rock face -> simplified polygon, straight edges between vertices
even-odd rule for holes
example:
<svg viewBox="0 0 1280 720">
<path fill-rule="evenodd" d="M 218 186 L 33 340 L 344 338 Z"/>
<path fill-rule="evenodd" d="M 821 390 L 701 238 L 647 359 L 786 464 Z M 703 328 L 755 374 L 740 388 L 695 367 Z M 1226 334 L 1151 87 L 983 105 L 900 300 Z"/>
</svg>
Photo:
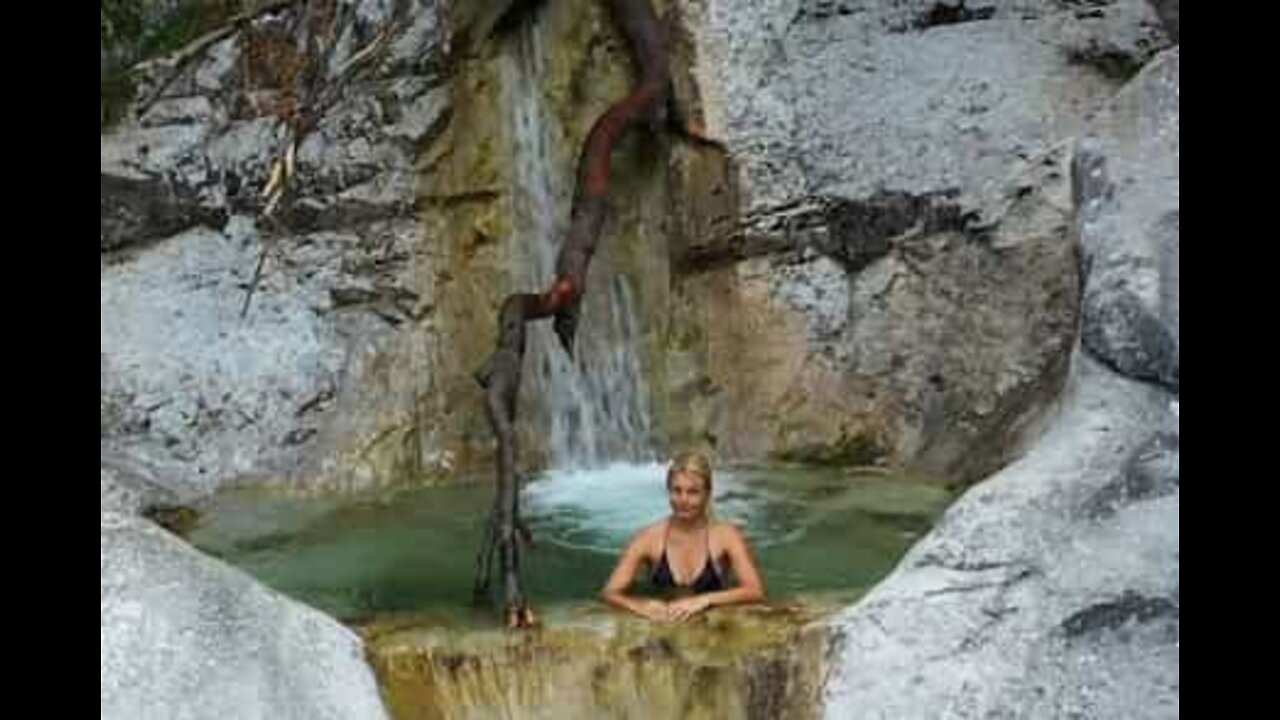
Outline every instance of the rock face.
<svg viewBox="0 0 1280 720">
<path fill-rule="evenodd" d="M 708 431 L 721 440 L 718 450 L 732 456 L 776 455 L 791 459 L 862 464 L 891 460 L 950 477 L 974 478 L 997 467 L 1059 387 L 1074 334 L 1078 301 L 1077 260 L 1070 223 L 1069 154 L 1061 146 L 1026 164 L 975 207 L 965 209 L 943 198 L 920 201 L 901 193 L 877 195 L 865 202 L 833 201 L 807 219 L 811 227 L 795 232 L 795 248 L 707 270 L 682 280 L 693 304 L 715 308 L 714 319 L 698 326 L 710 385 Z"/>
<path fill-rule="evenodd" d="M 146 520 L 107 508 L 106 476 L 101 521 L 101 717 L 115 720 L 249 718 L 329 718 L 343 720 L 387 718 L 372 671 L 365 663 L 361 639 L 323 614 L 271 592 L 241 572 L 205 556 Z"/>
<path fill-rule="evenodd" d="M 1049 429 L 1024 457 L 963 495 L 882 584 L 832 622 L 835 659 L 826 693 L 826 717 L 1090 717 L 1177 718 L 1179 697 L 1179 430 L 1176 394 L 1178 52 L 1175 48 L 1155 58 L 1101 113 L 1084 144 L 1075 175 L 1079 222 L 1086 251 L 1084 333 L 1075 356 L 1075 370 Z M 1172 345 L 1151 345 L 1153 337 L 1171 339 Z"/>
<path fill-rule="evenodd" d="M 732 1 L 696 4 L 692 12 L 699 53 L 697 71 L 710 127 L 725 134 L 741 156 L 745 210 L 764 221 L 800 199 L 833 195 L 855 199 L 869 197 L 882 188 L 920 195 L 951 189 L 970 196 L 991 180 L 1003 176 L 1017 155 L 1031 155 L 1083 129 L 1085 115 L 1114 92 L 1113 65 L 1135 71 L 1168 42 L 1151 7 L 1143 0 L 1090 3 L 1088 8 L 1050 1 L 996 0 L 973 5 L 919 0 L 900 2 L 798 0 Z"/>
<path fill-rule="evenodd" d="M 687 12 L 703 112 L 713 133 L 726 139 L 736 159 L 737 222 L 718 235 L 709 232 L 690 240 L 680 264 L 691 271 L 675 281 L 694 310 L 675 321 L 677 368 L 701 368 L 701 378 L 686 372 L 686 413 L 703 424 L 688 429 L 731 457 L 774 455 L 818 460 L 896 462 L 957 479 L 974 479 L 994 470 L 1015 453 L 1020 436 L 1059 391 L 1078 319 L 1075 237 L 1067 188 L 1071 155 L 1062 142 L 1084 131 L 1086 117 L 1168 41 L 1151 7 L 1140 0 L 1074 5 L 1052 2 L 936 3 L 778 1 L 693 3 Z"/>
<path fill-rule="evenodd" d="M 965 494 L 888 577 L 853 608 L 834 619 L 836 658 L 826 694 L 826 717 L 1104 717 L 1169 718 L 1178 716 L 1179 676 L 1178 505 L 1177 448 L 1152 439 L 1176 437 L 1178 420 L 1169 408 L 1172 397 L 1159 389 L 1117 376 L 1082 353 L 1061 413 L 1050 430 L 1025 457 Z M 1158 482 L 1147 479 L 1152 465 L 1167 469 Z"/>
<path fill-rule="evenodd" d="M 1175 42 L 1179 42 L 1180 32 L 1180 0 L 1152 0 L 1152 4 L 1155 8 L 1164 26 L 1166 31 Z"/>
<path fill-rule="evenodd" d="M 135 73 L 141 114 L 123 122 L 102 137 L 102 436 L 115 450 L 143 454 L 162 472 L 208 491 L 229 479 L 305 479 L 316 483 L 365 484 L 407 465 L 426 473 L 446 459 L 421 448 L 413 427 L 415 388 L 402 385 L 423 353 L 424 335 L 397 331 L 427 321 L 433 300 L 414 285 L 420 232 L 414 216 L 418 150 L 438 135 L 451 110 L 442 63 L 450 37 L 441 2 L 384 3 L 336 2 L 332 47 L 317 70 L 332 80 L 367 47 L 377 50 L 363 73 L 354 74 L 295 152 L 296 177 L 272 219 L 259 218 L 271 164 L 283 153 L 289 135 L 273 111 L 290 92 L 282 67 L 305 60 L 293 48 L 292 23 L 305 22 L 292 7 L 262 14 L 174 71 L 163 59 L 146 63 Z M 385 355 L 398 351 L 409 372 L 390 373 Z"/>
<path fill-rule="evenodd" d="M 101 405 L 101 705 L 103 718 L 386 718 L 360 639 L 324 614 L 282 597 L 241 572 L 203 555 L 138 514 L 194 502 L 231 478 L 318 476 L 325 468 L 303 469 L 338 408 L 352 406 L 343 380 L 376 374 L 365 358 L 394 338 L 391 329 L 422 312 L 402 285 L 411 268 L 416 144 L 431 137 L 433 124 L 448 111 L 437 72 L 421 64 L 444 52 L 437 5 L 430 3 L 337 2 L 341 31 L 328 60 L 339 68 L 381 28 L 392 38 L 374 71 L 358 79 L 296 152 L 299 177 L 275 222 L 255 226 L 259 192 L 285 135 L 268 108 L 284 84 L 259 62 L 263 54 L 282 53 L 294 9 L 265 13 L 171 75 L 164 61 L 145 66 L 134 79 L 149 102 L 139 117 L 127 118 L 102 138 Z M 387 403 L 384 416 L 355 415 L 364 424 L 402 411 L 403 404 Z M 404 117 L 385 114 L 377 99 L 414 111 Z M 144 3 L 146 12 L 168 13 L 184 3 Z"/>
<path fill-rule="evenodd" d="M 1086 348 L 1101 360 L 1125 375 L 1157 382 L 1177 393 L 1179 385 L 1179 54 L 1172 50 L 1143 70 L 1140 82 L 1133 82 L 1105 106 L 1081 144 L 1075 167 L 1076 201 L 1081 211 L 1081 239 L 1089 272 L 1084 291 L 1082 338 Z"/>
</svg>

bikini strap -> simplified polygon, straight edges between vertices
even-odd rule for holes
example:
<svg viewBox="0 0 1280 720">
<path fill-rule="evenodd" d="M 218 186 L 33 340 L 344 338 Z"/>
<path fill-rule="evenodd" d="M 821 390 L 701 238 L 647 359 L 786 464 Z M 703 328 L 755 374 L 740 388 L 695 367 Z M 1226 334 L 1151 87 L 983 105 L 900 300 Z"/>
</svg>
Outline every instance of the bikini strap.
<svg viewBox="0 0 1280 720">
<path fill-rule="evenodd" d="M 708 527 L 708 544 L 707 548 L 708 554 L 708 559 L 712 567 L 713 572 L 718 579 L 722 583 L 726 582 L 725 577 L 723 573 L 723 569 L 718 562 L 716 558 L 712 556 L 710 545 L 710 524 Z"/>
<path fill-rule="evenodd" d="M 717 575 L 719 574 L 717 565 L 710 546 L 711 522 L 708 518 L 706 529 L 706 563 L 710 563 Z"/>
</svg>

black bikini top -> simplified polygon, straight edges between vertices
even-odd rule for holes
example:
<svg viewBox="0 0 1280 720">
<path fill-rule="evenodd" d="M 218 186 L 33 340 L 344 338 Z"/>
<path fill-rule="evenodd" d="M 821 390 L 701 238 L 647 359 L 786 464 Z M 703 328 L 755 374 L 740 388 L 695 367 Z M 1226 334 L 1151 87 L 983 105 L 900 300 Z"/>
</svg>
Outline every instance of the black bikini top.
<svg viewBox="0 0 1280 720">
<path fill-rule="evenodd" d="M 717 569 L 712 557 L 709 542 L 709 524 L 706 529 L 707 533 L 706 537 L 707 559 L 701 571 L 690 585 L 682 585 L 676 581 L 667 557 L 667 536 L 669 529 L 669 522 L 664 532 L 662 555 L 651 575 L 650 582 L 658 589 L 690 589 L 696 594 L 718 591 L 724 589 L 726 586 Z"/>
</svg>

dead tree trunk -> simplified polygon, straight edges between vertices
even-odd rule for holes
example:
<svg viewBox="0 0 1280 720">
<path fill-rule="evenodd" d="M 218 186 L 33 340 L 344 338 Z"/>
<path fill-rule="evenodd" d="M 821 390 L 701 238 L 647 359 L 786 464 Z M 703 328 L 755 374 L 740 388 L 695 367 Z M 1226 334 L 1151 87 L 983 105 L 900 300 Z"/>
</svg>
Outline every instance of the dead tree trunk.
<svg viewBox="0 0 1280 720">
<path fill-rule="evenodd" d="M 666 28 L 657 20 L 649 0 L 609 0 L 611 11 L 628 42 L 639 76 L 628 95 L 612 105 L 593 125 L 580 152 L 569 232 L 557 255 L 553 285 L 541 294 L 519 293 L 509 295 L 501 306 L 496 350 L 475 375 L 485 392 L 486 415 L 496 437 L 496 500 L 478 559 L 475 597 L 478 603 L 488 600 L 494 553 L 499 556 L 505 620 L 508 628 L 531 627 L 536 621 L 522 591 L 520 571 L 521 549 L 530 539 L 519 518 L 519 489 L 516 474 L 517 449 L 514 423 L 526 341 L 525 322 L 554 317 L 553 328 L 565 352 L 572 353 L 587 273 L 606 216 L 611 153 L 625 132 L 641 123 L 657 130 L 665 125 L 692 139 L 718 145 L 687 125 L 672 96 Z"/>
</svg>

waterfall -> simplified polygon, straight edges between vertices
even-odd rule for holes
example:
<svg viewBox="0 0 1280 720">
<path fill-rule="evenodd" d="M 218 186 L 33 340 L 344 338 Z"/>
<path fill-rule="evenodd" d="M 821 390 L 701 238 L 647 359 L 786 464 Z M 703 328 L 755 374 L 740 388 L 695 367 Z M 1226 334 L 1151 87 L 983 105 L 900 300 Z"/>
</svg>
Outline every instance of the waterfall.
<svg viewBox="0 0 1280 720">
<path fill-rule="evenodd" d="M 617 462 L 647 462 L 655 459 L 649 398 L 640 360 L 643 336 L 632 282 L 622 273 L 601 273 L 599 252 L 589 274 L 573 359 L 559 345 L 549 320 L 530 323 L 525 376 L 541 406 L 531 415 L 545 417 L 549 423 L 551 468 L 559 469 L 591 469 Z M 558 128 L 543 100 L 539 85 L 544 63 L 543 32 L 533 17 L 506 42 L 501 67 L 504 101 L 509 109 L 515 159 L 512 184 L 514 225 L 513 280 L 517 291 L 540 291 L 549 287 L 554 276 L 555 257 L 568 228 L 579 139 L 575 137 L 572 155 L 557 162 L 553 137 Z M 609 238 L 601 237 L 601 250 Z"/>
</svg>

